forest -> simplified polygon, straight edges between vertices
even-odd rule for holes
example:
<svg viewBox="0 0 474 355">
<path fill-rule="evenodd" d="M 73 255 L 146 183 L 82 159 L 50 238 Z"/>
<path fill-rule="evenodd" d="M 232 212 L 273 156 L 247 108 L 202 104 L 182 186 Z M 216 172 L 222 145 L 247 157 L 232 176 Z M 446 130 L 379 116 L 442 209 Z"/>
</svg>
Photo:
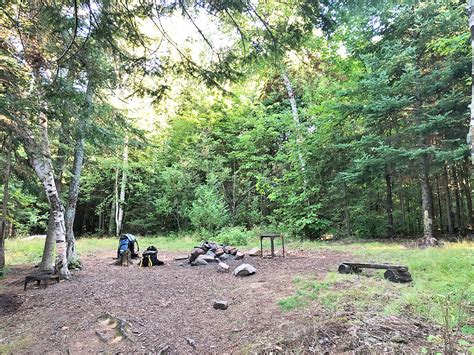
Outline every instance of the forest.
<svg viewBox="0 0 474 355">
<path fill-rule="evenodd" d="M 70 271 L 82 266 L 85 253 L 80 247 L 98 240 L 114 238 L 113 243 L 124 233 L 147 237 L 158 236 L 163 245 L 181 237 L 197 241 L 213 240 L 238 246 L 250 245 L 261 231 L 279 231 L 295 246 L 318 241 L 338 242 L 403 243 L 434 249 L 446 243 L 464 240 L 470 251 L 474 221 L 472 194 L 471 117 L 473 51 L 474 3 L 454 0 L 437 1 L 253 0 L 8 0 L 0 4 L 0 156 L 1 182 L 0 275 L 24 261 L 13 253 L 18 240 L 45 235 L 33 260 L 42 271 L 54 269 L 64 279 L 76 278 Z M 464 261 L 473 266 L 468 252 Z M 473 272 L 464 270 L 468 282 Z"/>
</svg>

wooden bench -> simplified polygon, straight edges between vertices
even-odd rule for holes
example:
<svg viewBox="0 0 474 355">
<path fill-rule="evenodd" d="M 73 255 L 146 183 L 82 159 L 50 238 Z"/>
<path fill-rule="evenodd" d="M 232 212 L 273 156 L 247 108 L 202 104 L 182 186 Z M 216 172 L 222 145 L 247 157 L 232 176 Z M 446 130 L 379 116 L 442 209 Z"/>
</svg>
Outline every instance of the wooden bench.
<svg viewBox="0 0 474 355">
<path fill-rule="evenodd" d="M 384 274 L 384 278 L 392 282 L 403 283 L 412 281 L 412 277 L 408 270 L 408 267 L 401 265 L 383 264 L 367 263 L 363 263 L 345 262 L 340 265 L 338 269 L 339 273 L 347 274 L 354 273 L 361 273 L 363 268 L 378 269 L 382 269 L 386 270 Z"/>
<path fill-rule="evenodd" d="M 55 281 L 59 283 L 60 279 L 60 277 L 61 276 L 52 274 L 46 273 L 39 274 L 29 275 L 25 277 L 24 288 L 25 291 L 29 282 L 36 282 L 38 286 L 42 281 L 45 289 L 48 285 L 49 281 Z"/>
</svg>

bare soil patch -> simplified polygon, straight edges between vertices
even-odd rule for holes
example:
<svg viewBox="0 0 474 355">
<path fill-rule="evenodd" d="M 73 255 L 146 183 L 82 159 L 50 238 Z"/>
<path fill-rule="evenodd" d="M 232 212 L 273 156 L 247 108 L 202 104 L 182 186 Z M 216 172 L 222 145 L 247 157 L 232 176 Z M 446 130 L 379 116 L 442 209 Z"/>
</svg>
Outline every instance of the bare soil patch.
<svg viewBox="0 0 474 355">
<path fill-rule="evenodd" d="M 286 312 L 280 310 L 277 301 L 295 293 L 294 276 L 307 275 L 323 279 L 327 272 L 336 270 L 339 263 L 347 259 L 347 254 L 335 251 L 320 250 L 292 252 L 287 258 L 263 259 L 259 257 L 247 257 L 243 260 L 230 262 L 231 270 L 242 263 L 250 263 L 258 269 L 256 275 L 239 278 L 230 273 L 218 273 L 218 264 L 196 267 L 182 266 L 183 262 L 172 260 L 178 253 L 159 252 L 159 259 L 165 261 L 165 265 L 152 268 L 138 268 L 138 262 L 128 268 L 110 265 L 115 252 L 102 252 L 84 259 L 85 270 L 75 272 L 72 280 L 50 285 L 46 288 L 33 286 L 24 291 L 22 287 L 25 275 L 32 271 L 31 267 L 17 268 L 0 283 L 0 345 L 10 344 L 13 350 L 40 353 L 47 351 L 78 353 L 89 352 L 124 352 L 128 351 L 182 353 L 236 353 L 282 351 L 293 348 L 303 352 L 336 352 L 362 349 L 411 351 L 422 345 L 428 331 L 418 320 L 379 318 L 376 323 L 370 312 L 361 316 L 350 309 L 342 309 L 332 313 L 316 303 L 308 309 Z M 214 300 L 224 300 L 230 302 L 227 310 L 213 309 Z M 385 330 L 376 324 L 385 324 Z"/>
</svg>

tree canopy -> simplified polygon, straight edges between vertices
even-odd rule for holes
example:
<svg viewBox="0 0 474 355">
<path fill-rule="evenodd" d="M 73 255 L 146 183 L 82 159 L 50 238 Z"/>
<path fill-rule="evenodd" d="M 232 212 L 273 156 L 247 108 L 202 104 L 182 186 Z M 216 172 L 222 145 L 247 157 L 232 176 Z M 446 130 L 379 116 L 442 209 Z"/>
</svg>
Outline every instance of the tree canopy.
<svg viewBox="0 0 474 355">
<path fill-rule="evenodd" d="M 2 171 L 2 238 L 48 232 L 42 268 L 51 268 L 53 241 L 57 252 L 55 267 L 67 276 L 67 265 L 75 260 L 74 236 L 118 234 L 122 231 L 145 234 L 189 230 L 212 234 L 229 227 L 278 229 L 296 237 L 319 238 L 327 233 L 340 237 L 381 238 L 399 236 L 422 237 L 425 244 L 436 244 L 436 238 L 473 228 L 469 148 L 465 138 L 469 128 L 469 93 L 471 88 L 469 31 L 464 1 L 418 2 L 276 1 L 219 0 L 207 1 L 33 1 L 8 1 L 1 9 L 0 48 L 0 164 Z"/>
</svg>

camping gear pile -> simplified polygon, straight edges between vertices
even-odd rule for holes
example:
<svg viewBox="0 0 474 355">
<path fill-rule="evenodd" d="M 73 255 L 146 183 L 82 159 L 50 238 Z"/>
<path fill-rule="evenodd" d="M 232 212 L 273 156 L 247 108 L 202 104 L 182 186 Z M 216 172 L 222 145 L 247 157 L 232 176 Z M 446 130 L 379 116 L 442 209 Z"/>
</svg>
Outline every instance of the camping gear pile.
<svg viewBox="0 0 474 355">
<path fill-rule="evenodd" d="M 140 262 L 140 267 L 148 267 L 164 265 L 164 262 L 158 260 L 157 255 L 158 251 L 156 247 L 152 246 L 151 246 L 147 248 L 147 250 L 142 253 L 142 258 Z"/>
<path fill-rule="evenodd" d="M 199 266 L 206 265 L 210 262 L 221 262 L 233 260 L 238 260 L 243 259 L 244 253 L 240 252 L 237 248 L 231 246 L 225 245 L 220 245 L 214 242 L 210 242 L 206 241 L 199 246 L 194 248 L 191 252 L 189 259 L 189 263 L 193 266 Z"/>
<path fill-rule="evenodd" d="M 131 258 L 138 258 L 139 247 L 138 242 L 135 236 L 131 234 L 124 234 L 120 237 L 119 242 L 119 244 L 117 252 L 117 258 L 121 258 L 119 257 L 127 250 L 129 250 L 131 254 Z M 135 251 L 135 243 L 137 248 Z"/>
<path fill-rule="evenodd" d="M 127 266 L 132 263 L 128 259 L 131 255 L 131 258 L 139 258 L 139 247 L 137 239 L 134 235 L 130 234 L 123 234 L 119 239 L 119 244 L 117 252 L 117 260 L 116 265 Z M 160 261 L 157 257 L 158 251 L 156 247 L 150 246 L 142 253 L 142 257 L 139 264 L 140 267 L 150 267 L 155 266 L 164 265 L 164 262 Z M 123 260 L 126 258 L 128 260 Z"/>
</svg>

